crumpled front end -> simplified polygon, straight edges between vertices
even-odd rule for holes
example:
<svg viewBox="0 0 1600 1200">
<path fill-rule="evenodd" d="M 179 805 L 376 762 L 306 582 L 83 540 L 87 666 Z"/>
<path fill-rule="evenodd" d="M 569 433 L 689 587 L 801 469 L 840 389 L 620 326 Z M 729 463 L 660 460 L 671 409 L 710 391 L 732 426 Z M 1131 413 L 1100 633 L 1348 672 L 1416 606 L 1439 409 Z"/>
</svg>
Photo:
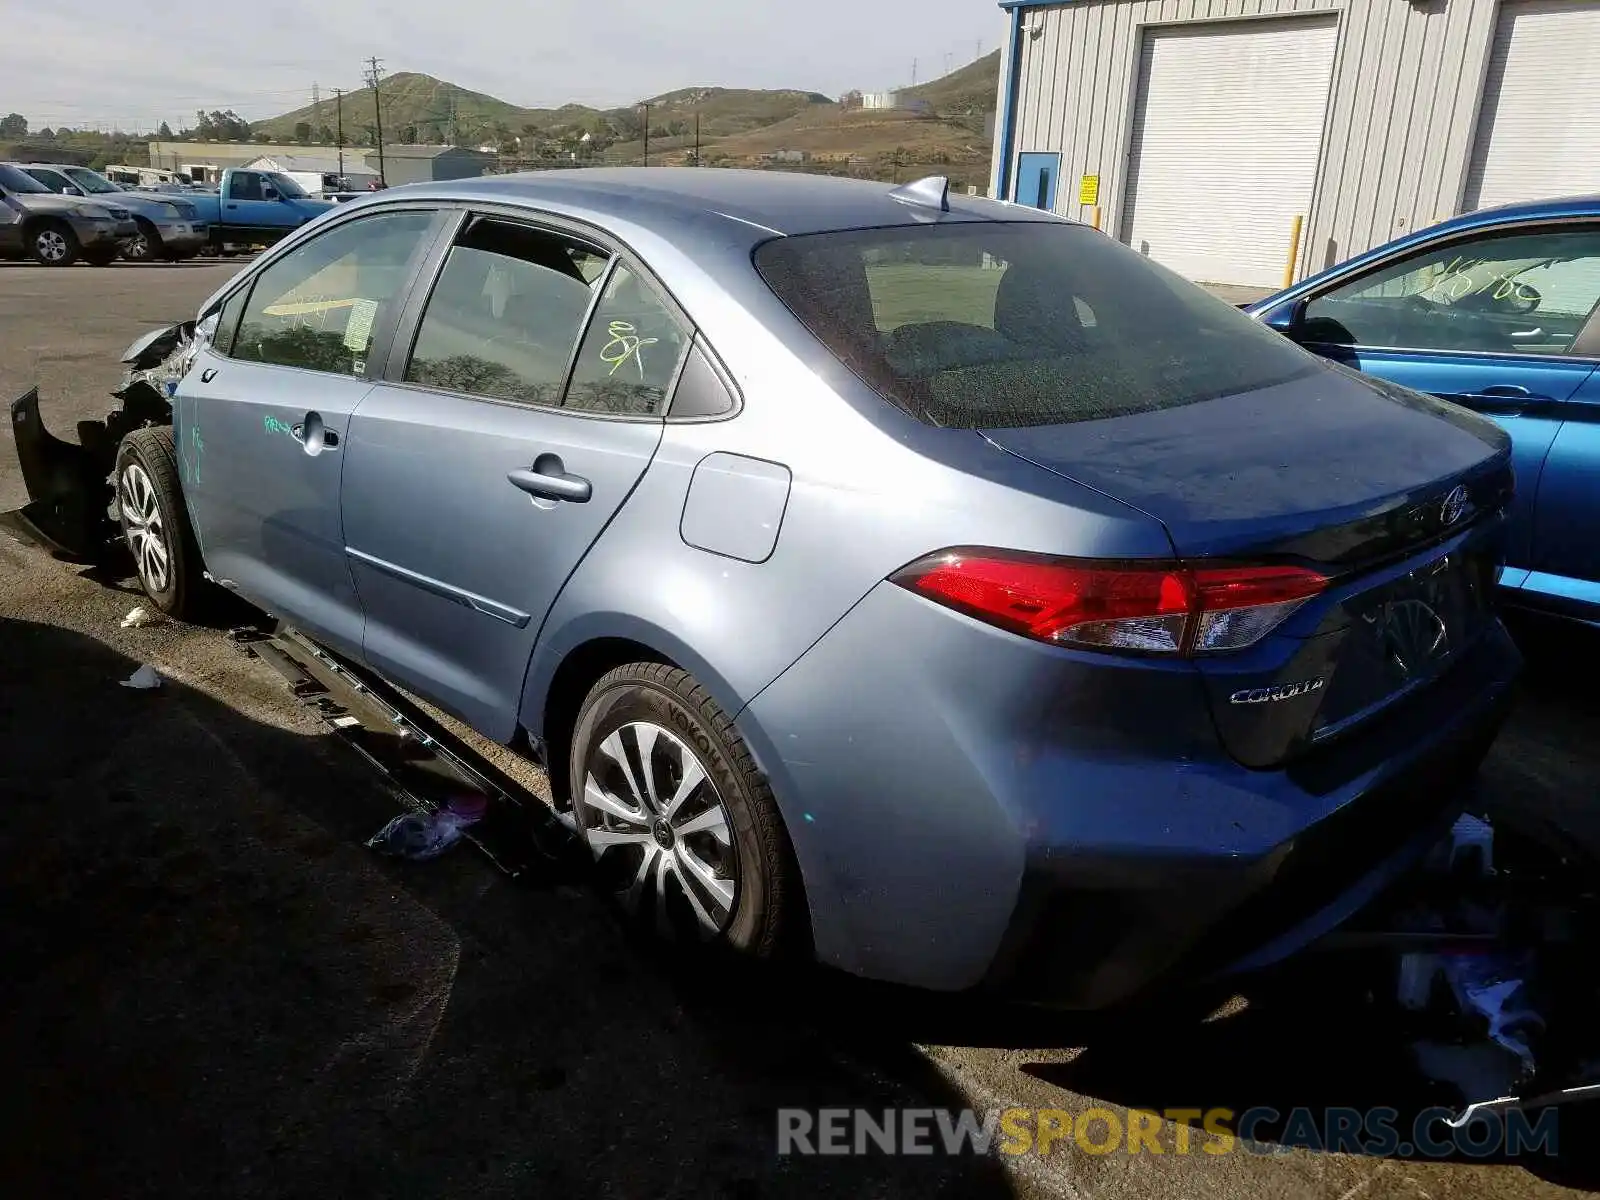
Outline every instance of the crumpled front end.
<svg viewBox="0 0 1600 1200">
<path fill-rule="evenodd" d="M 111 478 L 118 446 L 129 431 L 172 423 L 171 397 L 204 339 L 191 320 L 146 334 L 131 345 L 121 358 L 128 370 L 112 394 L 120 403 L 103 420 L 78 422 L 76 444 L 53 435 L 44 424 L 37 387 L 11 402 L 11 427 L 29 500 L 19 514 L 30 535 L 57 552 L 78 559 L 97 559 L 117 536 L 118 528 Z"/>
</svg>

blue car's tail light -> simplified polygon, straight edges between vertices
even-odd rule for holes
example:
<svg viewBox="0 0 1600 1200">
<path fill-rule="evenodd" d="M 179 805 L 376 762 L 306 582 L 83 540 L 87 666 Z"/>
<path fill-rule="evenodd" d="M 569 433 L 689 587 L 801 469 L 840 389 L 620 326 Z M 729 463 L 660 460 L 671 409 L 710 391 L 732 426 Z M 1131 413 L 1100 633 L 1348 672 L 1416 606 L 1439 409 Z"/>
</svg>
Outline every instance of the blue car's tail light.
<svg viewBox="0 0 1600 1200">
<path fill-rule="evenodd" d="M 1043 641 L 1110 650 L 1179 655 L 1237 650 L 1258 642 L 1328 584 L 1326 576 L 1305 567 L 1272 565 L 1191 566 L 1169 562 L 1108 562 L 1066 559 L 1014 551 L 963 547 L 936 552 L 895 573 L 891 581 L 939 603 L 1005 629 Z"/>
</svg>

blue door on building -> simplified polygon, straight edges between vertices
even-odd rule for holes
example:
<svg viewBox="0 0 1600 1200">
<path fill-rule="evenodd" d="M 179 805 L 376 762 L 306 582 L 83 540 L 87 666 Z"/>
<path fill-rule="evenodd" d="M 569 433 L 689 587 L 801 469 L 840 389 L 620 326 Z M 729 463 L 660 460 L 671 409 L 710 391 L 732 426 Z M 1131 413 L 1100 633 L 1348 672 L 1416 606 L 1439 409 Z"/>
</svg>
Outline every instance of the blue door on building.
<svg viewBox="0 0 1600 1200">
<path fill-rule="evenodd" d="M 1015 202 L 1047 210 L 1053 210 L 1055 200 L 1060 154 L 1031 152 L 1019 154 L 1016 189 L 1012 198 Z"/>
</svg>

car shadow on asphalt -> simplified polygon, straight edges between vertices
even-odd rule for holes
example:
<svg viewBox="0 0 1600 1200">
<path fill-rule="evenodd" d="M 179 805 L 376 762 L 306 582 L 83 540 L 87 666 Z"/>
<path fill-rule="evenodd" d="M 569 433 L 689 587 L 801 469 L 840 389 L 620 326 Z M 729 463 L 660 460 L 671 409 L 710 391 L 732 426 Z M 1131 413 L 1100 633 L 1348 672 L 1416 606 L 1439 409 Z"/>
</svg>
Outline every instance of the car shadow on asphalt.
<svg viewBox="0 0 1600 1200">
<path fill-rule="evenodd" d="M 818 1026 L 763 1004 L 760 984 L 741 995 L 742 974 L 669 951 L 642 957 L 602 903 L 561 876 L 512 883 L 465 849 L 423 866 L 381 860 L 361 845 L 397 808 L 369 768 L 335 739 L 254 720 L 178 679 L 150 692 L 118 686 L 139 664 L 95 639 L 51 625 L 0 617 L 0 710 L 9 714 L 0 744 L 0 1050 L 7 1106 L 3 1170 L 11 1195 L 209 1196 L 360 1195 L 451 1197 L 597 1194 L 701 1197 L 1012 1196 L 1013 1187 L 997 1160 L 973 1157 L 778 1157 L 779 1108 L 962 1107 L 964 1099 L 909 1047 L 887 1071 L 842 1052 Z"/>
</svg>

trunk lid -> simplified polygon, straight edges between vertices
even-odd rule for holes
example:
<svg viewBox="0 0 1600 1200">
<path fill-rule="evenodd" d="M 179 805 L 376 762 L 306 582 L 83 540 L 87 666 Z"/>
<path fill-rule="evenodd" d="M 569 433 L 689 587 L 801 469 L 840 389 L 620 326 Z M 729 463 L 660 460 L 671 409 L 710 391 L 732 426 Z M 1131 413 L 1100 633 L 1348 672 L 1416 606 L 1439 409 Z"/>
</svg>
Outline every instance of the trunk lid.
<svg viewBox="0 0 1600 1200">
<path fill-rule="evenodd" d="M 1220 736 L 1229 753 L 1249 767 L 1273 768 L 1349 730 L 1441 675 L 1493 624 L 1492 589 L 1504 548 L 1504 515 L 1512 490 L 1509 438 L 1497 426 L 1457 407 L 1335 366 L 1306 378 L 1251 392 L 1104 420 L 984 431 L 984 437 L 1013 455 L 1114 497 L 1161 521 L 1183 561 L 1300 562 L 1328 574 L 1332 582 L 1264 640 L 1243 651 L 1197 656 Z"/>
</svg>

